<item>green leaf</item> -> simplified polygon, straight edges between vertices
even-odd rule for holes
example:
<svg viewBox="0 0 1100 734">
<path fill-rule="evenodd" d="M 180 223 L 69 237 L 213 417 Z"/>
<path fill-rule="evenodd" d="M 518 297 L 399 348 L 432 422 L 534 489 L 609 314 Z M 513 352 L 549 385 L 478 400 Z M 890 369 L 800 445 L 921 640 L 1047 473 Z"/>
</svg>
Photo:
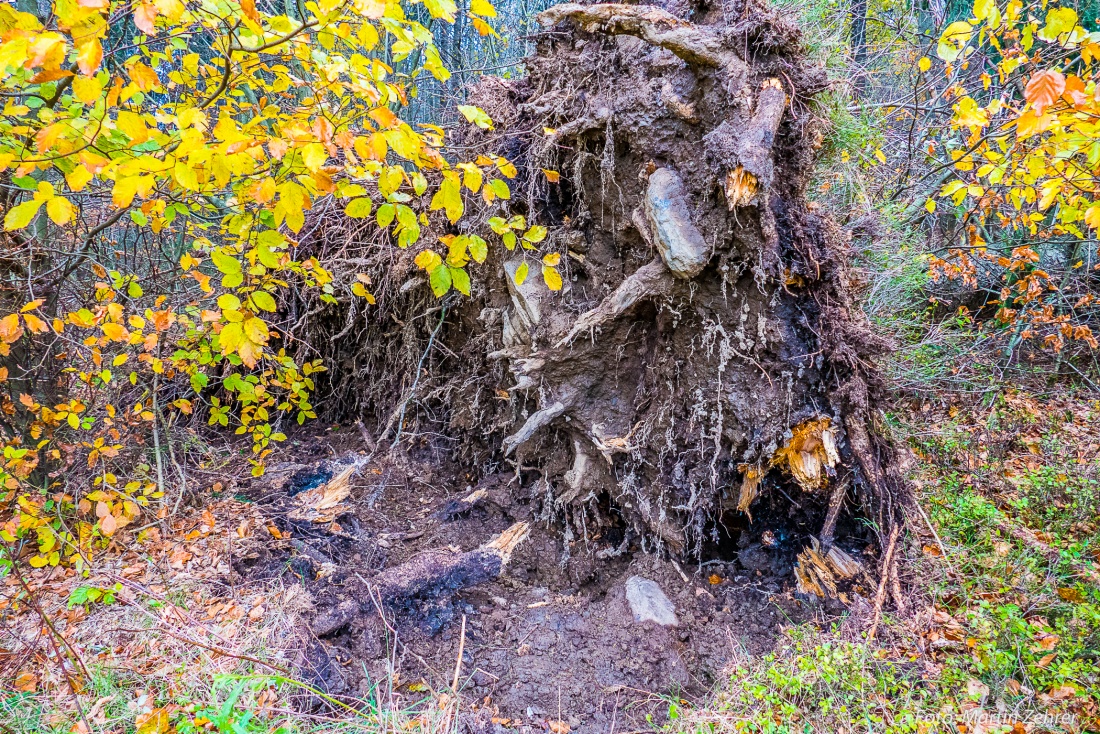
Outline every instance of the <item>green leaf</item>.
<svg viewBox="0 0 1100 734">
<path fill-rule="evenodd" d="M 271 294 L 265 291 L 255 291 L 251 296 L 251 300 L 254 305 L 260 309 L 265 311 L 272 312 L 276 311 L 276 304 L 275 300 Z"/>
<path fill-rule="evenodd" d="M 388 227 L 393 221 L 396 215 L 395 205 L 388 203 L 380 206 L 376 213 L 376 218 L 377 222 L 380 227 Z"/>
<path fill-rule="evenodd" d="M 451 280 L 454 288 L 466 296 L 470 295 L 471 282 L 468 274 L 464 269 L 458 268 L 449 268 Z"/>
<path fill-rule="evenodd" d="M 490 182 L 490 188 L 499 198 L 507 200 L 511 198 L 510 190 L 506 182 L 501 179 L 495 179 Z"/>
<path fill-rule="evenodd" d="M 447 266 L 440 265 L 430 272 L 429 277 L 430 286 L 437 297 L 441 297 L 447 293 L 450 289 L 452 284 L 452 279 L 450 270 Z"/>
<path fill-rule="evenodd" d="M 372 201 L 368 198 L 364 197 L 354 199 L 348 203 L 345 209 L 345 213 L 348 217 L 360 219 L 370 216 L 373 208 Z"/>
<path fill-rule="evenodd" d="M 220 249 L 216 249 L 211 252 L 211 259 L 217 269 L 224 274 L 229 275 L 241 272 L 241 264 L 235 256 L 227 254 Z"/>
<path fill-rule="evenodd" d="M 197 372 L 190 376 L 190 383 L 192 388 L 196 393 L 200 393 L 202 389 L 206 387 L 209 381 L 209 379 L 207 375 L 201 372 Z"/>
<path fill-rule="evenodd" d="M 44 201 L 40 199 L 32 199 L 16 206 L 9 210 L 4 219 L 4 224 L 5 230 L 10 231 L 21 229 L 28 225 L 34 218 Z"/>
<path fill-rule="evenodd" d="M 538 243 L 544 240 L 547 235 L 547 228 L 540 225 L 533 225 L 524 235 L 523 239 L 531 243 Z"/>
<path fill-rule="evenodd" d="M 240 311 L 241 307 L 241 301 L 236 295 L 227 293 L 218 297 L 217 301 L 218 307 L 224 311 Z"/>
<path fill-rule="evenodd" d="M 468 121 L 485 130 L 492 130 L 494 127 L 493 122 L 489 115 L 478 107 L 470 105 L 459 105 L 458 110 Z"/>
<path fill-rule="evenodd" d="M 476 235 L 471 235 L 469 239 L 468 249 L 473 260 L 479 263 L 483 263 L 487 256 L 487 244 L 484 239 Z"/>
</svg>

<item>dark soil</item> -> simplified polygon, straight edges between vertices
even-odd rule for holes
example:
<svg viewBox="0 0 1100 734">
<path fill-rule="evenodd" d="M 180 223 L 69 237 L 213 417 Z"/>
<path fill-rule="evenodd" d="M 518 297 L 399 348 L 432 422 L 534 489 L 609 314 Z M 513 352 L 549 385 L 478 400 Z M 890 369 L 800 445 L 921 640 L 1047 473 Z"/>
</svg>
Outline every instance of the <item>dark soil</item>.
<svg viewBox="0 0 1100 734">
<path fill-rule="evenodd" d="M 329 454 L 343 462 L 357 457 L 347 450 L 356 440 L 319 437 L 301 442 L 297 450 L 306 462 L 276 467 L 247 491 L 291 538 L 265 541 L 237 558 L 236 571 L 251 577 L 278 574 L 298 577 L 313 594 L 315 620 L 350 602 L 367 611 L 320 638 L 306 654 L 302 672 L 332 695 L 361 697 L 389 696 L 386 682 L 391 664 L 400 683 L 393 694 L 404 709 L 452 685 L 464 615 L 466 627 L 460 682 L 468 731 L 496 730 L 506 718 L 510 730 L 545 730 L 548 721 L 564 720 L 574 732 L 619 731 L 646 728 L 646 714 L 661 720 L 668 710 L 667 696 L 697 699 L 706 695 L 732 662 L 768 651 L 780 626 L 840 611 L 792 593 L 791 566 L 809 531 L 798 527 L 798 518 L 757 517 L 757 527 L 717 527 L 702 561 L 687 567 L 642 551 L 626 534 L 626 523 L 583 538 L 564 539 L 561 526 L 539 521 L 537 497 L 525 497 L 514 475 L 495 474 L 480 483 L 487 497 L 468 511 L 452 516 L 456 501 L 474 489 L 439 454 L 425 451 L 419 458 L 385 457 L 363 466 L 340 510 L 336 526 L 286 520 L 295 495 L 321 475 L 332 475 L 333 462 L 315 459 Z M 499 578 L 438 600 L 429 613 L 386 613 L 385 625 L 362 592 L 379 573 L 433 550 L 472 550 L 521 519 L 532 522 L 532 530 Z M 656 582 L 674 604 L 679 626 L 663 627 L 651 622 L 636 622 L 625 595 L 626 580 L 635 574 Z M 765 526 L 777 541 L 770 549 L 760 539 Z"/>
</svg>

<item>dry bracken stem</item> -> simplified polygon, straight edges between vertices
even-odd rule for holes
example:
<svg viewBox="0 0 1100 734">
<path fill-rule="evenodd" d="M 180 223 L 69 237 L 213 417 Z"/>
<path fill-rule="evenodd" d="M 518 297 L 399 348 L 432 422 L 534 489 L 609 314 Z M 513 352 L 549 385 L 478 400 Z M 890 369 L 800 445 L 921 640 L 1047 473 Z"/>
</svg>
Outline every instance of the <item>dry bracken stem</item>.
<svg viewBox="0 0 1100 734">
<path fill-rule="evenodd" d="M 458 691 L 458 686 L 462 665 L 462 659 L 464 651 L 466 623 L 466 615 L 463 613 L 461 623 L 460 639 L 454 675 L 452 685 L 452 689 L 457 699 Z"/>
<path fill-rule="evenodd" d="M 889 579 L 895 546 L 899 531 L 899 524 L 894 524 L 883 560 L 882 568 L 880 572 L 880 580 L 876 596 L 872 625 L 867 638 L 868 643 L 874 639 L 877 629 L 885 597 L 886 585 Z"/>
</svg>

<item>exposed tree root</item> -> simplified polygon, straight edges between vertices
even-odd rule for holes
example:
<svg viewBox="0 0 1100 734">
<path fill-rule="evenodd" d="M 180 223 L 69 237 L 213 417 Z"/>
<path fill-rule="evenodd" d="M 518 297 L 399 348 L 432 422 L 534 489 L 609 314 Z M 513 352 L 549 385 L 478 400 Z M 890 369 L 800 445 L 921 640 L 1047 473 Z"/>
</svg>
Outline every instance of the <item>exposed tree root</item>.
<svg viewBox="0 0 1100 734">
<path fill-rule="evenodd" d="M 358 577 L 361 588 L 349 582 L 344 599 L 313 618 L 311 628 L 318 637 L 328 635 L 347 625 L 361 615 L 383 610 L 404 620 L 423 623 L 433 630 L 449 618 L 449 608 L 455 593 L 497 577 L 508 562 L 515 548 L 527 538 L 530 525 L 521 522 L 515 524 L 495 538 L 476 549 L 465 553 L 442 550 L 424 553 L 405 563 L 388 569 L 369 581 Z"/>
<path fill-rule="evenodd" d="M 539 263 L 530 252 L 492 250 L 469 299 L 448 301 L 447 317 L 433 349 L 424 285 L 411 268 L 378 285 L 379 303 L 362 335 L 347 372 L 333 371 L 338 393 L 355 397 L 357 413 L 383 421 L 394 413 L 393 396 L 411 394 L 404 436 L 422 424 L 447 437 L 451 454 L 477 474 L 500 471 L 505 461 L 517 467 L 515 491 L 538 498 L 540 517 L 560 523 L 565 539 L 598 535 L 592 528 L 625 528 L 641 549 L 698 557 L 742 534 L 756 541 L 767 531 L 780 542 L 807 549 L 807 566 L 830 568 L 837 579 L 836 559 L 871 542 L 884 549 L 909 500 L 890 445 L 875 429 L 878 380 L 873 361 L 885 346 L 871 332 L 848 292 L 847 240 L 836 224 L 808 204 L 804 194 L 820 132 L 806 102 L 826 84 L 822 72 L 802 60 L 797 31 L 758 0 L 728 0 L 724 6 L 666 5 L 564 4 L 545 11 L 526 80 L 484 83 L 470 94 L 507 132 L 473 133 L 462 144 L 504 154 L 516 163 L 515 196 L 484 215 L 522 216 L 549 229 L 542 250 L 559 254 L 565 288 L 553 293 L 534 275 Z M 341 380 L 370 385 L 374 376 L 389 389 L 364 401 Z M 383 355 L 398 351 L 407 370 L 398 386 Z M 831 594 L 830 581 L 809 571 L 803 587 Z M 343 313 L 333 315 L 331 333 L 351 333 Z M 519 284 L 514 276 L 526 261 L 533 275 Z"/>
</svg>

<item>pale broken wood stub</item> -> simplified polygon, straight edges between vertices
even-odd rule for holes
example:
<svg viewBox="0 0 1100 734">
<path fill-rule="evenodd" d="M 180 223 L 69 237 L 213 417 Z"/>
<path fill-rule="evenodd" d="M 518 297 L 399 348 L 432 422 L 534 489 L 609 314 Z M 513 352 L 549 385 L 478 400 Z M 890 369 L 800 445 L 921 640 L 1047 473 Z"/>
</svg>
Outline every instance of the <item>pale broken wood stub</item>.
<svg viewBox="0 0 1100 734">
<path fill-rule="evenodd" d="M 351 478 L 366 464 L 364 460 L 356 460 L 348 465 L 324 484 L 296 495 L 294 499 L 298 507 L 287 514 L 288 519 L 318 523 L 330 523 L 347 509 L 342 503 L 351 494 Z"/>
<path fill-rule="evenodd" d="M 752 517 L 750 509 L 751 505 L 758 495 L 761 482 L 764 473 L 761 467 L 743 464 L 738 467 L 742 474 L 742 482 L 736 509 L 746 514 L 752 523 Z"/>
<path fill-rule="evenodd" d="M 835 545 L 824 552 L 821 545 L 816 538 L 811 537 L 811 543 L 798 556 L 795 567 L 796 587 L 799 592 L 821 598 L 835 598 L 838 594 L 838 581 L 846 581 L 855 577 L 863 571 L 862 566 L 848 554 Z"/>
<path fill-rule="evenodd" d="M 794 428 L 790 440 L 771 457 L 770 466 L 779 467 L 789 472 L 802 488 L 810 491 L 820 489 L 826 486 L 829 475 L 840 462 L 840 457 L 836 445 L 835 431 L 831 426 L 831 419 L 825 416 L 805 421 Z"/>
</svg>

